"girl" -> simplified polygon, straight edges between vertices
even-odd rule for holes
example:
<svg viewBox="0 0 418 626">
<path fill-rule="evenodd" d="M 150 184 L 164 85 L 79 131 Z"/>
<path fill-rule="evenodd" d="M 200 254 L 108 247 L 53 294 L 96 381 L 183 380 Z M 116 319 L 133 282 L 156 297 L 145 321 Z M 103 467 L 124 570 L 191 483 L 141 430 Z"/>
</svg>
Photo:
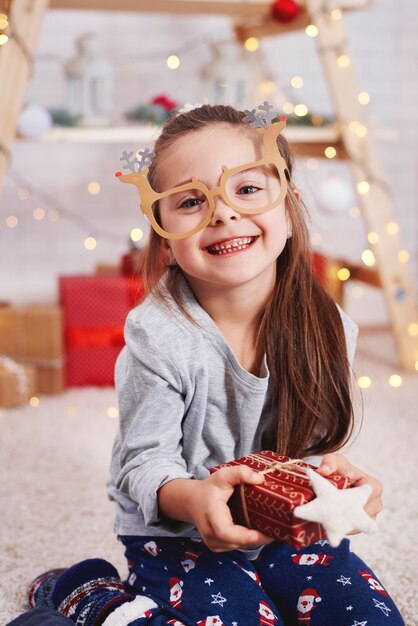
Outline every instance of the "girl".
<svg viewBox="0 0 418 626">
<path fill-rule="evenodd" d="M 380 483 L 336 452 L 348 441 L 354 424 L 350 393 L 350 368 L 357 332 L 355 325 L 340 311 L 312 276 L 304 206 L 292 179 L 292 158 L 282 133 L 284 121 L 271 123 L 270 107 L 265 103 L 262 114 L 240 112 L 228 106 L 203 106 L 169 119 L 156 143 L 154 156 L 145 150 L 139 163 L 125 152 L 126 168 L 132 170 L 120 179 L 138 185 L 142 208 L 152 227 L 143 259 L 142 273 L 147 296 L 128 316 L 126 327 L 126 345 L 116 364 L 116 385 L 119 397 L 120 427 L 113 449 L 109 494 L 117 506 L 115 530 L 125 547 L 130 574 L 124 588 L 105 591 L 116 605 L 132 604 L 132 595 L 145 595 L 151 600 L 148 617 L 138 612 L 116 624 L 149 622 L 179 624 L 308 626 L 404 624 L 398 610 L 371 570 L 351 552 L 346 539 L 335 549 L 323 541 L 300 551 L 233 523 L 227 503 L 236 485 L 263 482 L 263 477 L 246 467 L 228 467 L 209 475 L 209 468 L 266 448 L 317 463 L 322 476 L 337 472 L 350 476 L 354 485 L 369 484 L 373 489 L 365 510 L 374 518 L 382 508 Z M 103 562 L 86 562 L 60 575 L 47 575 L 32 588 L 32 605 L 58 582 L 61 607 L 69 606 L 68 597 L 83 597 L 83 611 L 75 600 L 75 621 L 90 614 L 91 623 L 113 623 L 109 606 L 100 618 L 94 604 L 101 595 L 97 580 L 106 578 Z M 78 575 L 84 566 L 90 573 Z"/>
</svg>

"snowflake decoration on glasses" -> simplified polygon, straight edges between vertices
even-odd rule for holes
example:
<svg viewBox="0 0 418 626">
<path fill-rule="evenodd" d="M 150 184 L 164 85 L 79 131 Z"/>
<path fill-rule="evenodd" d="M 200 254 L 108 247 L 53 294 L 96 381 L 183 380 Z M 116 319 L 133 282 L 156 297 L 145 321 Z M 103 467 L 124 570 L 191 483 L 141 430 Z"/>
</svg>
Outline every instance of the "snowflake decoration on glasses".
<svg viewBox="0 0 418 626">
<path fill-rule="evenodd" d="M 137 153 L 124 151 L 120 160 L 125 162 L 122 169 L 127 169 L 133 172 L 140 172 L 144 169 L 149 167 L 152 163 L 152 159 L 155 157 L 155 153 L 147 148 L 143 150 L 138 150 Z"/>
<path fill-rule="evenodd" d="M 242 119 L 243 122 L 248 122 L 250 127 L 258 128 L 262 128 L 267 129 L 271 125 L 273 121 L 277 116 L 277 114 L 272 112 L 273 106 L 266 101 L 258 107 L 259 111 L 257 113 L 256 109 L 248 110 L 244 110 L 245 115 Z"/>
</svg>

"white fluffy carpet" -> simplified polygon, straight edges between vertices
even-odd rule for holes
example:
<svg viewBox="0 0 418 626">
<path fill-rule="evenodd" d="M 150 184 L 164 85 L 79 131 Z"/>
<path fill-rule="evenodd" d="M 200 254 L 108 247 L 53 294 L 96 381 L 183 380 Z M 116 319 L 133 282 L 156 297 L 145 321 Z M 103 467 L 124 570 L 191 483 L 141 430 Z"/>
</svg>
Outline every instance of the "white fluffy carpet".
<svg viewBox="0 0 418 626">
<path fill-rule="evenodd" d="M 107 409 L 117 403 L 113 389 L 82 388 L 69 390 L 62 395 L 54 397 L 43 396 L 37 408 L 26 407 L 13 410 L 0 410 L 0 547 L 0 626 L 6 624 L 25 609 L 25 589 L 31 579 L 44 570 L 60 566 L 67 566 L 85 558 L 100 556 L 114 563 L 123 576 L 126 572 L 122 550 L 112 531 L 113 507 L 107 500 L 105 486 L 110 451 L 117 420 L 107 416 Z M 388 331 L 370 329 L 361 333 L 355 369 L 357 375 L 368 375 L 372 380 L 371 388 L 363 391 L 364 419 L 362 430 L 351 450 L 351 460 L 381 479 L 385 487 L 385 510 L 379 517 L 380 532 L 375 535 L 364 535 L 353 538 L 354 548 L 375 571 L 396 601 L 408 626 L 416 626 L 418 622 L 418 600 L 414 585 L 418 552 L 417 544 L 418 494 L 417 450 L 418 446 L 417 375 L 403 374 L 403 385 L 399 388 L 389 387 L 388 376 L 399 371 L 392 338 Z"/>
</svg>

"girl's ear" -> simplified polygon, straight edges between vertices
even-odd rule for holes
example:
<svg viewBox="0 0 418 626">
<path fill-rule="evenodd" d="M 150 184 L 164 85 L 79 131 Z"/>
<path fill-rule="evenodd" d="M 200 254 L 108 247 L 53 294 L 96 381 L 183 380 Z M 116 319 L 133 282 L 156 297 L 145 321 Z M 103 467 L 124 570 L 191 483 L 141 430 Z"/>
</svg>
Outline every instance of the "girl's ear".
<svg viewBox="0 0 418 626">
<path fill-rule="evenodd" d="M 298 201 L 301 201 L 302 197 L 301 193 L 297 188 L 293 188 L 293 192 L 296 197 Z"/>
<path fill-rule="evenodd" d="M 165 257 L 170 265 L 173 264 L 174 257 L 173 256 L 172 250 L 169 244 L 167 239 L 163 238 L 162 237 L 161 244 L 161 250 L 163 257 Z"/>
<path fill-rule="evenodd" d="M 163 238 L 161 238 L 161 249 L 164 254 L 168 256 L 171 256 L 171 249 L 167 239 Z"/>
</svg>

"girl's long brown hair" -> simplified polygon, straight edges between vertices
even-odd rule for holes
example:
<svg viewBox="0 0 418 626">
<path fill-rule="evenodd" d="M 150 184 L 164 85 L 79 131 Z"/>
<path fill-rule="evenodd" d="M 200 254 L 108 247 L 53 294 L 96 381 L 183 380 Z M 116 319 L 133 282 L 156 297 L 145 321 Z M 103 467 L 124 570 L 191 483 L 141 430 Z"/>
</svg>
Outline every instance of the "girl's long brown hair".
<svg viewBox="0 0 418 626">
<path fill-rule="evenodd" d="M 311 270 L 309 237 L 305 219 L 306 208 L 294 193 L 292 181 L 293 158 L 285 138 L 280 134 L 277 143 L 288 169 L 288 191 L 285 202 L 293 233 L 277 261 L 277 273 L 275 287 L 266 308 L 260 313 L 257 351 L 259 356 L 266 353 L 273 386 L 272 401 L 277 410 L 276 450 L 281 453 L 293 457 L 329 452 L 338 449 L 347 441 L 353 430 L 353 412 L 350 394 L 350 372 L 344 331 L 341 317 L 335 304 L 314 277 Z M 148 177 L 153 188 L 158 190 L 160 165 L 164 160 L 164 153 L 183 135 L 217 123 L 242 128 L 244 132 L 252 132 L 242 121 L 243 113 L 224 105 L 205 105 L 172 118 L 166 124 L 155 145 L 156 156 L 150 168 Z M 141 271 L 145 289 L 145 296 L 152 292 L 155 297 L 167 304 L 159 279 L 167 273 L 167 289 L 185 315 L 189 317 L 182 302 L 178 287 L 181 270 L 178 266 L 168 266 L 162 262 L 161 238 L 151 229 L 148 242 L 142 254 Z"/>
</svg>

